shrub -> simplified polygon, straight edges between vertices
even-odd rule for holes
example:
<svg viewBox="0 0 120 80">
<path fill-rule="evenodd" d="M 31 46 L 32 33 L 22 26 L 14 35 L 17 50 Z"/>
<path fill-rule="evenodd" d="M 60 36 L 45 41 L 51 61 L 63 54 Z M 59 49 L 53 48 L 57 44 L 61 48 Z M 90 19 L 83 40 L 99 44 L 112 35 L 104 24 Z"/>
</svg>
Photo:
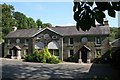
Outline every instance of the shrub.
<svg viewBox="0 0 120 80">
<path fill-rule="evenodd" d="M 48 59 L 48 63 L 53 64 L 57 64 L 61 62 L 59 59 L 54 56 L 52 56 Z"/>
<path fill-rule="evenodd" d="M 42 51 L 37 50 L 36 49 L 34 53 L 27 55 L 26 55 L 24 60 L 26 61 L 33 62 L 47 63 L 50 63 L 53 64 L 51 63 L 56 64 L 60 62 L 61 61 L 54 56 L 51 56 L 51 54 L 48 49 L 47 47 L 46 47 L 42 49 Z"/>
<path fill-rule="evenodd" d="M 67 58 L 66 61 L 69 62 L 77 62 L 79 60 L 75 59 L 75 56 L 71 56 Z"/>
</svg>

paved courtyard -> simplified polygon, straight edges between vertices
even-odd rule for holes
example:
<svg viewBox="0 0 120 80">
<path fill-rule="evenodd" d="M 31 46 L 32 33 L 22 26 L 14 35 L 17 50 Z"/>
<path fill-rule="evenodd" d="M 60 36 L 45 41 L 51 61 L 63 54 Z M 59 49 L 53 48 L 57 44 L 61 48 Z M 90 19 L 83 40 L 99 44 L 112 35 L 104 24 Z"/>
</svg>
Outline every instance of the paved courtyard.
<svg viewBox="0 0 120 80">
<path fill-rule="evenodd" d="M 112 69 L 112 67 L 108 64 L 87 64 L 71 63 L 65 62 L 58 64 L 51 64 L 39 63 L 23 62 L 19 60 L 12 60 L 0 59 L 1 62 L 2 60 L 2 64 L 0 64 L 0 68 L 2 68 L 2 78 L 7 80 L 8 78 L 15 79 L 19 79 L 23 78 L 28 80 L 29 79 L 57 79 L 61 78 L 68 79 L 81 79 L 79 78 L 83 79 L 84 77 L 84 79 L 96 77 L 96 76 L 101 77 L 111 77 L 118 78 L 116 77 L 120 75 L 115 71 L 117 70 Z"/>
</svg>

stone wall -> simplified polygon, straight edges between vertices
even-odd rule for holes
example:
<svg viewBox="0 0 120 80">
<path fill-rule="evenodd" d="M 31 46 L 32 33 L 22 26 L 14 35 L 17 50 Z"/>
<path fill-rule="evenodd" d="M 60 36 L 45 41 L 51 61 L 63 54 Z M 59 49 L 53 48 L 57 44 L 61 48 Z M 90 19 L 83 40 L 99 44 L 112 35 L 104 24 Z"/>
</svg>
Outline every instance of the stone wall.
<svg viewBox="0 0 120 80">
<path fill-rule="evenodd" d="M 100 49 L 102 54 L 106 53 L 107 50 L 108 52 L 109 46 L 108 42 L 109 43 L 108 37 L 103 35 L 102 37 L 101 35 L 102 40 L 100 45 L 98 46 L 97 47 L 95 41 L 95 37 L 98 37 L 96 36 L 91 36 L 93 35 L 89 36 L 91 35 L 86 36 L 82 36 L 78 35 L 79 36 L 65 36 L 63 40 L 64 40 L 63 43 L 64 41 L 63 45 L 64 49 L 63 47 L 64 60 L 68 58 L 69 56 L 69 50 L 72 49 L 73 49 L 75 54 L 78 56 L 77 53 L 78 55 L 78 50 L 84 45 L 81 41 L 82 37 L 87 37 L 88 39 L 88 41 L 85 45 L 91 49 L 90 54 L 91 52 L 90 59 L 93 60 L 96 56 L 95 57 L 96 53 L 96 49 Z M 73 38 L 74 40 L 74 44 L 73 45 L 69 45 L 69 38 Z"/>
</svg>

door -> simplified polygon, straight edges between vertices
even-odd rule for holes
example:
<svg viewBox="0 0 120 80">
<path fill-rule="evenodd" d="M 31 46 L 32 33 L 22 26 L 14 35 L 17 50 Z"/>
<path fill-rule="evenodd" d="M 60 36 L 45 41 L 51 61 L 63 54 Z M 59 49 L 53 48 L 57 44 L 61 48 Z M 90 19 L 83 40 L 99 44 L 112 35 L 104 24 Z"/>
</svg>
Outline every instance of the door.
<svg viewBox="0 0 120 80">
<path fill-rule="evenodd" d="M 87 50 L 83 51 L 81 51 L 81 54 L 82 62 L 87 63 Z"/>
<path fill-rule="evenodd" d="M 13 56 L 17 56 L 17 49 L 14 49 L 13 52 Z"/>
</svg>

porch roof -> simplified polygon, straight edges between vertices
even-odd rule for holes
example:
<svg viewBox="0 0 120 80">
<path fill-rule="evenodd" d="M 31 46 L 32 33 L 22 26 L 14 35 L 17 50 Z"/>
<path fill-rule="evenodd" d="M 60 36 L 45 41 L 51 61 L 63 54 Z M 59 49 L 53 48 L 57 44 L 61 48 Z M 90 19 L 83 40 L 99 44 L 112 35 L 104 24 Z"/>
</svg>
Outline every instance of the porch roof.
<svg viewBox="0 0 120 80">
<path fill-rule="evenodd" d="M 89 51 L 91 51 L 91 49 L 85 45 L 84 45 L 79 49 L 82 50 L 84 48 Z"/>
<path fill-rule="evenodd" d="M 18 46 L 15 46 L 11 49 L 15 49 L 20 50 L 22 49 Z"/>
</svg>

